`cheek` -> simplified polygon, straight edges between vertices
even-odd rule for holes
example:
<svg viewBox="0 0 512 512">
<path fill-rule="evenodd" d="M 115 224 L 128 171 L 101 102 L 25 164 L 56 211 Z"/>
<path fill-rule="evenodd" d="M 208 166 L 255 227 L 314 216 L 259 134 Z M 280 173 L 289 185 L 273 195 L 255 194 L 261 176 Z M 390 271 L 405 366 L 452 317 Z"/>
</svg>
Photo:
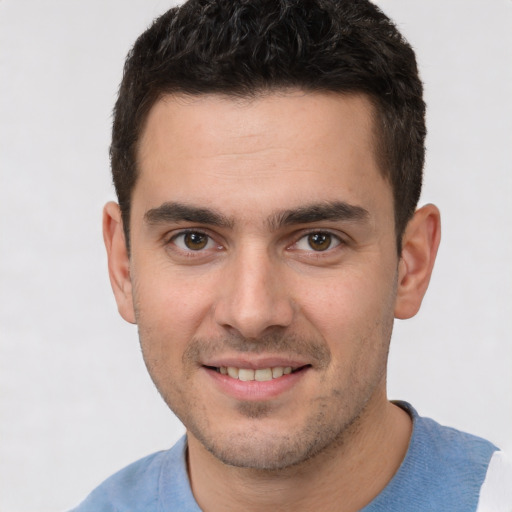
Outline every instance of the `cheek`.
<svg viewBox="0 0 512 512">
<path fill-rule="evenodd" d="M 166 401 L 177 392 L 180 380 L 183 376 L 182 357 L 191 338 L 193 338 L 201 317 L 200 293 L 184 292 L 183 287 L 174 279 L 165 279 L 161 273 L 151 272 L 144 274 L 139 272 L 134 280 L 135 284 L 133 290 L 136 318 L 143 357 L 149 372 L 154 382 Z"/>
<path fill-rule="evenodd" d="M 134 279 L 135 286 L 133 291 L 137 321 L 139 328 L 149 328 L 153 331 L 171 334 L 175 336 L 186 337 L 197 328 L 204 319 L 211 307 L 211 296 L 209 285 L 203 278 L 192 278 L 174 273 L 148 269 L 148 271 L 137 273 Z"/>
<path fill-rule="evenodd" d="M 198 291 L 193 287 L 185 294 L 182 286 L 176 286 L 174 281 L 166 282 L 160 277 L 136 281 L 133 292 L 134 296 L 136 319 L 138 327 L 141 347 L 145 363 L 154 382 L 167 401 L 172 390 L 177 388 L 179 381 L 178 376 L 188 373 L 191 369 L 183 368 L 182 361 L 183 355 L 191 339 L 195 337 L 203 324 L 209 307 L 205 300 L 205 294 Z"/>
<path fill-rule="evenodd" d="M 335 275 L 320 282 L 316 282 L 314 287 L 308 287 L 308 294 L 304 295 L 301 302 L 304 306 L 304 311 L 317 319 L 314 323 L 318 325 L 331 326 L 351 325 L 355 326 L 367 324 L 370 317 L 380 321 L 381 314 L 389 314 L 393 304 L 395 287 L 389 272 L 386 276 L 368 272 L 353 272 Z"/>
<path fill-rule="evenodd" d="M 393 323 L 395 287 L 392 270 L 387 275 L 382 272 L 353 272 L 349 275 L 333 277 L 327 286 L 315 288 L 303 302 L 303 313 L 310 324 L 314 325 L 328 344 L 333 354 L 337 354 L 342 361 L 368 360 L 387 351 Z"/>
<path fill-rule="evenodd" d="M 393 323 L 393 305 L 389 287 L 379 293 L 372 281 L 362 277 L 352 286 L 346 282 L 344 286 L 333 288 L 330 301 L 320 296 L 310 317 L 326 342 L 332 355 L 332 363 L 324 380 L 334 385 L 334 394 L 345 399 L 353 405 L 357 402 L 356 398 L 361 393 L 367 397 L 380 385 L 385 376 L 389 346 Z M 316 315 L 313 321 L 311 315 Z"/>
</svg>

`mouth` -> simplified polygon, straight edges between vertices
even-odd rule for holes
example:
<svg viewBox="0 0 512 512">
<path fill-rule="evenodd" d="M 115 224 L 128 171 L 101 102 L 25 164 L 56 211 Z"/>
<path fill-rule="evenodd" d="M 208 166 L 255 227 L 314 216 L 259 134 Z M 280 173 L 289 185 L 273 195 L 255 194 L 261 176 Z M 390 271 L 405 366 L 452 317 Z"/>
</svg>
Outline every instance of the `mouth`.
<svg viewBox="0 0 512 512">
<path fill-rule="evenodd" d="M 235 380 L 239 380 L 245 382 L 252 381 L 263 382 L 283 378 L 281 377 L 302 371 L 312 366 L 308 364 L 300 367 L 280 366 L 256 369 L 246 368 L 241 368 L 230 366 L 223 366 L 217 367 L 209 366 L 205 366 L 206 368 L 231 378 Z"/>
</svg>

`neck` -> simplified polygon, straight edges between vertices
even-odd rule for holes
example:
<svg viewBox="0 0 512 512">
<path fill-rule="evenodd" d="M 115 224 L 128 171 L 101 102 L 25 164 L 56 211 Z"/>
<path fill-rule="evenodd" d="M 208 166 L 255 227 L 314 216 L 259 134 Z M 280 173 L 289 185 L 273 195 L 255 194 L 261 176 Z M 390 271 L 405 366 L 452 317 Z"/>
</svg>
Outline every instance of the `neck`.
<svg viewBox="0 0 512 512">
<path fill-rule="evenodd" d="M 369 406 L 343 438 L 304 463 L 279 471 L 265 471 L 229 466 L 221 462 L 208 452 L 192 435 L 188 434 L 189 452 L 189 474 L 194 495 L 201 509 L 208 512 L 244 510 L 249 512 L 267 510 L 267 506 L 277 511 L 293 510 L 297 512 L 315 510 L 345 512 L 355 512 L 371 502 L 387 484 L 396 472 L 406 454 L 412 427 L 411 420 L 406 412 L 386 401 L 379 408 Z"/>
</svg>

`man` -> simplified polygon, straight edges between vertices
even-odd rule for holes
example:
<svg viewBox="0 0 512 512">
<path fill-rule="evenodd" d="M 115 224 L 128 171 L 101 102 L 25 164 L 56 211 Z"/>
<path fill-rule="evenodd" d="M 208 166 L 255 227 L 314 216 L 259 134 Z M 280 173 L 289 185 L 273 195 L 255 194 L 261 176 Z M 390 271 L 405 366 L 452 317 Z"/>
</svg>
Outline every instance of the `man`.
<svg viewBox="0 0 512 512">
<path fill-rule="evenodd" d="M 394 318 L 410 318 L 418 311 L 430 278 L 440 238 L 440 211 L 431 204 L 416 210 L 421 189 L 425 131 L 422 89 L 413 52 L 387 17 L 368 1 L 191 0 L 161 16 L 138 40 L 129 55 L 115 110 L 111 158 L 119 205 L 110 202 L 104 209 L 104 233 L 111 281 L 121 316 L 138 327 L 144 360 L 159 392 L 187 429 L 187 435 L 171 450 L 154 454 L 120 471 L 95 490 L 77 510 L 207 510 L 379 511 L 388 510 L 506 510 L 512 507 L 510 468 L 501 452 L 487 441 L 449 429 L 419 416 L 409 404 L 389 402 L 386 395 L 386 363 Z"/>
</svg>

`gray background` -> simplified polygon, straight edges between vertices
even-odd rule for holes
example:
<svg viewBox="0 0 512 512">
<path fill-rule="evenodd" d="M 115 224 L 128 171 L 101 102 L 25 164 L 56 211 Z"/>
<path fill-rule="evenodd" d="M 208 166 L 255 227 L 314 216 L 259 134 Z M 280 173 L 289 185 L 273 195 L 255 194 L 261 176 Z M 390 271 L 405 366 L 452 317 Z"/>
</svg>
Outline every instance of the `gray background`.
<svg viewBox="0 0 512 512">
<path fill-rule="evenodd" d="M 99 482 L 120 467 L 148 453 L 170 446 L 184 431 L 153 388 L 140 357 L 136 329 L 119 319 L 109 285 L 100 229 L 102 203 L 114 197 L 109 175 L 108 150 L 111 112 L 125 54 L 138 34 L 170 3 L 156 0 L 44 0 L 0 0 L 0 419 L 0 511 L 17 512 L 63 510 L 77 503 Z M 389 397 L 409 400 L 426 416 L 484 436 L 512 453 L 512 231 L 510 227 L 512 186 L 512 2 L 508 0 L 382 0 L 378 3 L 398 24 L 417 51 L 429 106 L 429 131 L 424 202 L 435 202 L 443 213 L 443 239 L 435 273 L 421 313 L 411 321 L 397 322 L 391 351 Z"/>
</svg>

